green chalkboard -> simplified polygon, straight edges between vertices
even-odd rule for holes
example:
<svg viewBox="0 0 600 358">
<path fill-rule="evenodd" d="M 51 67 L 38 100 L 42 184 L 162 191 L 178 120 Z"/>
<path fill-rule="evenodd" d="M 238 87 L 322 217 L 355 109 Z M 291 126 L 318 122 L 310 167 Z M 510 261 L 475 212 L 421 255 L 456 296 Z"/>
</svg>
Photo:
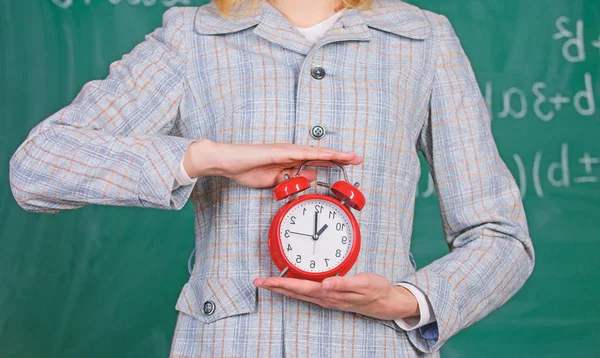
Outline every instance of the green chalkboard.
<svg viewBox="0 0 600 358">
<path fill-rule="evenodd" d="M 175 301 L 188 276 L 186 262 L 193 245 L 193 210 L 189 204 L 182 211 L 161 211 L 148 209 L 92 206 L 53 215 L 26 213 L 13 200 L 8 181 L 8 160 L 35 124 L 71 102 L 85 82 L 107 76 L 109 65 L 143 40 L 145 35 L 160 25 L 166 6 L 203 5 L 205 0 L 0 0 L 0 160 L 5 168 L 0 174 L 0 357 L 167 357 L 176 318 Z M 594 335 L 600 322 L 600 155 L 600 1 L 590 0 L 412 0 L 416 5 L 448 16 L 470 58 L 493 119 L 493 130 L 501 153 L 521 188 L 538 261 L 531 279 L 513 299 L 490 316 L 454 337 L 442 349 L 443 357 L 600 357 Z M 437 201 L 425 169 L 419 187 L 412 250 L 420 267 L 446 253 Z"/>
</svg>

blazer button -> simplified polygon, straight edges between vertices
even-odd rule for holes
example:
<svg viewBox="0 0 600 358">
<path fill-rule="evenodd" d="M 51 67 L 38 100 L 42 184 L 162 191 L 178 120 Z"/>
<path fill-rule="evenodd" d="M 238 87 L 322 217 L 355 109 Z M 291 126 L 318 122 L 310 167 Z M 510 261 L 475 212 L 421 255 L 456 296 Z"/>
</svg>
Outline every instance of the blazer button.
<svg viewBox="0 0 600 358">
<path fill-rule="evenodd" d="M 203 310 L 205 314 L 205 315 L 209 316 L 213 314 L 215 310 L 215 305 L 213 301 L 206 301 L 203 306 Z"/>
<path fill-rule="evenodd" d="M 325 77 L 325 70 L 321 67 L 317 66 L 312 68 L 311 73 L 312 77 L 318 80 L 320 80 Z"/>
<path fill-rule="evenodd" d="M 324 137 L 326 133 L 325 128 L 321 125 L 314 125 L 310 130 L 310 136 L 315 139 L 318 140 L 322 139 Z"/>
</svg>

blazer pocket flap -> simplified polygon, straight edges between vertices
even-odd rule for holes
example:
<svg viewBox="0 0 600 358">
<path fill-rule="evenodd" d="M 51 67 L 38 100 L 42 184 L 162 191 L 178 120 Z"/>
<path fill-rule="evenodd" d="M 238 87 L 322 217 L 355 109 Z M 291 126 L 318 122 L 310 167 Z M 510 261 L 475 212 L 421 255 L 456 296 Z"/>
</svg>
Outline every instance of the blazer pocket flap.
<svg viewBox="0 0 600 358">
<path fill-rule="evenodd" d="M 207 278 L 199 279 L 191 278 L 184 286 L 180 294 L 176 305 L 176 309 L 202 321 L 208 323 L 230 316 L 253 312 L 257 310 L 257 288 L 247 279 L 231 279 Z"/>
</svg>

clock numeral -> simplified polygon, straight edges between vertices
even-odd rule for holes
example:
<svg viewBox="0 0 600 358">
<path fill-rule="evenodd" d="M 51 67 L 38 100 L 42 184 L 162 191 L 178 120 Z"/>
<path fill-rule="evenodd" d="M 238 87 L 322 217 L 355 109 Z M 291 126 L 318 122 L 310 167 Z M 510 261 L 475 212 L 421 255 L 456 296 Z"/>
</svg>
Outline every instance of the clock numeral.
<svg viewBox="0 0 600 358">
<path fill-rule="evenodd" d="M 301 263 L 301 255 L 297 255 L 296 259 L 295 260 L 296 263 Z"/>
<path fill-rule="evenodd" d="M 325 259 L 325 263 L 327 267 L 329 266 L 328 263 L 329 259 L 325 258 L 324 261 Z"/>
<path fill-rule="evenodd" d="M 291 251 L 292 249 L 292 248 L 290 244 L 288 244 L 287 247 L 287 251 Z"/>
<path fill-rule="evenodd" d="M 290 220 L 291 222 L 291 224 L 296 224 L 295 219 L 296 221 L 296 217 L 295 216 L 291 216 Z"/>
<path fill-rule="evenodd" d="M 288 230 L 286 230 L 284 234 L 285 237 L 288 238 L 289 238 L 290 234 L 290 231 Z"/>
<path fill-rule="evenodd" d="M 341 255 L 341 250 L 339 249 L 337 249 L 335 253 L 335 256 L 339 258 Z"/>
<path fill-rule="evenodd" d="M 323 207 L 322 205 L 315 205 L 315 212 L 318 213 L 322 213 Z"/>
<path fill-rule="evenodd" d="M 348 241 L 348 238 L 345 236 L 343 236 L 341 240 L 342 244 L 346 245 Z"/>
<path fill-rule="evenodd" d="M 307 208 L 303 208 L 303 217 L 305 215 L 307 210 L 305 209 Z"/>
<path fill-rule="evenodd" d="M 335 211 L 329 211 L 329 219 L 335 219 L 336 213 Z"/>
<path fill-rule="evenodd" d="M 314 268 L 315 266 L 315 261 L 313 260 L 311 260 L 310 264 L 310 268 Z"/>
<path fill-rule="evenodd" d="M 345 224 L 339 223 L 337 223 L 336 226 L 336 230 L 339 231 L 343 231 L 345 227 Z"/>
</svg>

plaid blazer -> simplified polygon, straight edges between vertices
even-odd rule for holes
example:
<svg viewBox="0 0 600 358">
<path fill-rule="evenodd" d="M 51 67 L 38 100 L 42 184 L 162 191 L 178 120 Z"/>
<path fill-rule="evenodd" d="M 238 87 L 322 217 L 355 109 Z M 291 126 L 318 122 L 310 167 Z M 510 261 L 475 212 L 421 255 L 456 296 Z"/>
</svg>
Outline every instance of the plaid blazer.
<svg viewBox="0 0 600 358">
<path fill-rule="evenodd" d="M 456 333 L 479 320 L 512 297 L 530 275 L 535 259 L 518 187 L 500 157 L 492 135 L 489 115 L 469 62 L 447 18 L 400 1 L 377 0 L 370 11 L 349 9 L 314 47 L 267 1 L 247 17 L 229 20 L 219 17 L 214 4 L 170 9 L 164 15 L 164 24 L 121 59 L 112 64 L 107 79 L 87 82 L 73 102 L 37 125 L 10 160 L 10 180 L 14 197 L 25 210 L 50 213 L 92 204 L 135 206 L 179 210 L 190 198 L 194 204 L 196 244 L 195 267 L 176 304 L 178 315 L 171 351 L 171 357 L 238 356 L 344 357 L 349 356 L 438 356 L 440 346 Z M 321 145 L 362 154 L 365 163 L 348 169 L 350 178 L 360 182 L 368 203 L 358 215 L 363 241 L 360 255 L 350 274 L 369 272 L 385 275 L 391 282 L 409 282 L 424 292 L 433 306 L 436 321 L 423 329 L 405 332 L 392 322 L 329 309 L 254 288 L 252 279 L 279 274 L 268 253 L 267 235 L 271 218 L 283 203 L 274 200 L 271 189 L 245 188 L 224 177 L 201 177 L 196 184 L 173 189 L 174 177 L 187 145 L 200 138 L 229 143 L 294 143 L 302 145 Z M 409 252 L 417 182 L 421 173 L 418 152 L 424 153 L 438 192 L 445 237 L 450 253 L 417 271 L 411 264 Z M 332 181 L 341 175 L 336 168 L 319 168 L 319 180 Z M 327 132 L 321 140 L 313 139 L 308 131 L 319 123 Z M 318 66 L 325 70 L 323 79 L 312 77 L 311 69 Z"/>
</svg>

